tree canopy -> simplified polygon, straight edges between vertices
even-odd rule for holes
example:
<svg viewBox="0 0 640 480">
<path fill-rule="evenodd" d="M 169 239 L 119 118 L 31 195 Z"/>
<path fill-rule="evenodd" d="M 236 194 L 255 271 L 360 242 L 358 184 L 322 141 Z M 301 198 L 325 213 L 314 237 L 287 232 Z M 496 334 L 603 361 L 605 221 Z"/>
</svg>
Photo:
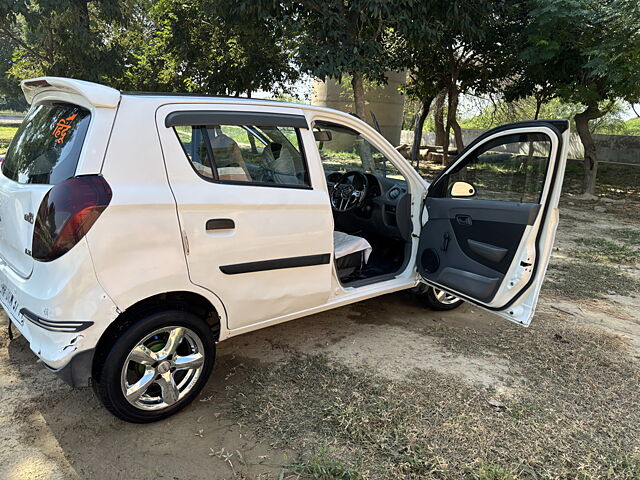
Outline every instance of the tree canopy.
<svg viewBox="0 0 640 480">
<path fill-rule="evenodd" d="M 447 150 L 448 130 L 453 129 L 458 149 L 463 146 L 458 116 L 458 99 L 462 94 L 491 95 L 508 102 L 530 97 L 536 100 L 532 116 L 537 118 L 552 99 L 581 108 L 572 114 L 585 149 L 585 191 L 592 193 L 597 171 L 597 153 L 591 137 L 592 122 L 614 110 L 620 101 L 640 102 L 640 6 L 636 0 L 298 0 L 280 3 L 271 0 L 29 0 L 6 0 L 0 3 L 0 68 L 3 72 L 0 95 L 15 96 L 19 79 L 45 74 L 67 76 L 106 83 L 124 90 L 182 91 L 234 95 L 247 94 L 259 90 L 282 92 L 302 75 L 350 81 L 356 114 L 364 118 L 364 82 L 385 83 L 388 70 L 408 71 L 405 93 L 417 101 L 420 125 L 435 101 L 439 137 Z"/>
<path fill-rule="evenodd" d="M 588 123 L 603 116 L 615 106 L 616 100 L 624 100 L 632 103 L 640 101 L 640 83 L 637 76 L 640 71 L 640 5 L 634 0 L 531 0 L 528 15 L 528 23 L 521 38 L 523 42 L 519 55 L 523 67 L 511 97 L 541 93 L 547 98 L 557 98 L 565 102 L 583 105 L 583 110 L 573 116 L 585 150 L 585 167 L 584 192 L 593 196 L 598 164 L 596 150 Z"/>
</svg>

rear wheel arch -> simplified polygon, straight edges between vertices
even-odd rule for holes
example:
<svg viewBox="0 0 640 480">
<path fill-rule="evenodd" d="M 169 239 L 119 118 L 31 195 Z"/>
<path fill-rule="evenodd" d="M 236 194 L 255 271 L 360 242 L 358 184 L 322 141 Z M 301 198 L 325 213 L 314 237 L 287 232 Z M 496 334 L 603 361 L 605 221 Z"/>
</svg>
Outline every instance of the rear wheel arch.
<svg viewBox="0 0 640 480">
<path fill-rule="evenodd" d="M 186 291 L 174 291 L 161 293 L 141 300 L 130 306 L 116 317 L 103 333 L 96 345 L 92 366 L 92 378 L 97 379 L 103 363 L 108 354 L 112 344 L 124 330 L 141 318 L 151 314 L 169 310 L 175 310 L 186 311 L 199 317 L 212 329 L 215 340 L 218 341 L 220 337 L 221 317 L 215 306 L 205 297 L 197 293 Z"/>
</svg>

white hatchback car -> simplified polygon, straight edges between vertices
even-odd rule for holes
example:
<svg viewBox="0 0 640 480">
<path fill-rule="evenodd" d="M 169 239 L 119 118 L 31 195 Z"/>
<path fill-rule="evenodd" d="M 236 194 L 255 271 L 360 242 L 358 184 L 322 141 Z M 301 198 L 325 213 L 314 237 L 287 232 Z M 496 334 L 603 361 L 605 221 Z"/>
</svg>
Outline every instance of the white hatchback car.
<svg viewBox="0 0 640 480">
<path fill-rule="evenodd" d="M 22 87 L 31 108 L 9 148 L 0 172 L 0 302 L 37 357 L 73 386 L 91 384 L 106 407 L 118 417 L 131 422 L 148 422 L 169 416 L 195 399 L 213 368 L 216 342 L 247 332 L 399 290 L 420 288 L 430 304 L 442 309 L 456 305 L 456 297 L 526 326 L 531 320 L 551 252 L 558 220 L 558 205 L 568 145 L 568 122 L 559 120 L 522 122 L 494 129 L 473 142 L 429 185 L 381 135 L 354 116 L 324 108 L 259 100 L 160 94 L 126 94 L 105 86 L 64 78 L 45 77 L 24 81 Z"/>
</svg>

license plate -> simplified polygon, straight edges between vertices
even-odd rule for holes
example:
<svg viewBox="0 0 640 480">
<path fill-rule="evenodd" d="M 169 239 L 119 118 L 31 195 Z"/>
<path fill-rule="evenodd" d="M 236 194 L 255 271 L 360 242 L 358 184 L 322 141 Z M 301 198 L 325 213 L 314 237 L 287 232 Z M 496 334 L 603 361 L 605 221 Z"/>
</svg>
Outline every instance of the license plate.
<svg viewBox="0 0 640 480">
<path fill-rule="evenodd" d="M 6 283 L 0 280 L 0 302 L 10 316 L 14 320 L 22 326 L 24 321 L 21 317 L 18 312 L 19 306 L 14 291 L 12 291 Z"/>
</svg>

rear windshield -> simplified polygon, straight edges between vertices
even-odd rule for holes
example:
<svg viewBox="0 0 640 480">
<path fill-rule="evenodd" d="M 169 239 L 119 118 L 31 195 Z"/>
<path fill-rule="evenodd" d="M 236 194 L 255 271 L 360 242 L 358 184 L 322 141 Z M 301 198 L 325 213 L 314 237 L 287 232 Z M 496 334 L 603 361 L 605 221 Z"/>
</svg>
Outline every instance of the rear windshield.
<svg viewBox="0 0 640 480">
<path fill-rule="evenodd" d="M 90 120 L 90 111 L 71 103 L 51 102 L 38 105 L 31 110 L 21 125 L 11 143 L 2 166 L 2 172 L 7 177 L 22 184 L 56 184 L 74 176 Z"/>
</svg>

